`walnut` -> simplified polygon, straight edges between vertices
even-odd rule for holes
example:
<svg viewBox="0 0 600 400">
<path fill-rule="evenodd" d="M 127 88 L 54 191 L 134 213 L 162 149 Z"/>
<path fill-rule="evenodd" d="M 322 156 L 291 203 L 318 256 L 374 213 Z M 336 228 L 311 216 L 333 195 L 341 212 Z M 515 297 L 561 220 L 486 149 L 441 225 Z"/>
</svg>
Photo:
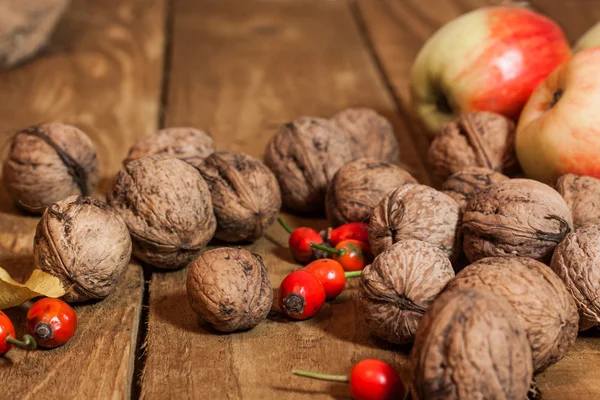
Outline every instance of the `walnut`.
<svg viewBox="0 0 600 400">
<path fill-rule="evenodd" d="M 474 193 L 495 183 L 510 179 L 502 174 L 486 168 L 476 167 L 468 167 L 453 174 L 446 180 L 442 186 L 442 192 L 453 198 L 458 203 L 462 215 L 468 202 Z"/>
<path fill-rule="evenodd" d="M 391 123 L 384 117 L 372 109 L 358 107 L 344 110 L 337 113 L 331 119 L 339 128 L 349 136 L 352 144 L 353 158 L 357 159 L 365 157 L 377 159 L 394 164 L 400 164 L 400 156 L 399 145 Z"/>
<path fill-rule="evenodd" d="M 467 205 L 462 222 L 464 249 L 466 255 L 471 262 L 487 257 L 502 256 L 519 256 L 532 258 L 541 261 L 549 261 L 554 249 L 571 229 L 572 225 L 571 213 L 562 197 L 550 187 L 542 183 L 526 179 L 512 179 L 494 184 L 474 194 Z"/>
<path fill-rule="evenodd" d="M 98 161 L 94 146 L 90 138 L 83 132 L 74 126 L 57 123 L 49 123 L 30 127 L 16 133 L 12 140 L 10 151 L 3 167 L 3 180 L 6 188 L 16 205 L 32 213 L 41 214 L 46 206 L 72 195 L 89 195 L 94 189 L 99 179 Z"/>
<path fill-rule="evenodd" d="M 406 183 L 417 183 L 416 179 L 408 172 L 396 165 L 372 158 L 362 158 L 347 164 L 337 171 L 328 187 L 326 198 L 326 211 L 329 222 L 334 227 L 350 222 L 367 222 L 373 209 L 387 193 Z"/>
<path fill-rule="evenodd" d="M 533 360 L 534 371 L 538 372 L 562 359 L 577 337 L 578 318 L 576 305 L 563 283 L 546 265 L 532 259 L 515 257 L 492 257 L 480 260 L 463 269 L 447 286 L 447 290 L 475 288 L 490 291 L 502 296 L 511 304 L 519 317 L 530 344 Z"/>
<path fill-rule="evenodd" d="M 363 270 L 358 293 L 359 308 L 372 332 L 378 336 L 392 343 L 406 344 L 412 343 L 420 320 L 429 305 L 442 290 L 454 274 L 450 261 L 442 251 L 425 242 L 409 239 L 393 245 L 377 256 L 374 261 Z"/>
<path fill-rule="evenodd" d="M 126 159 L 122 162 L 125 165 L 133 160 L 152 155 L 161 154 L 169 155 L 180 159 L 187 162 L 195 167 L 199 167 L 204 159 L 215 151 L 215 145 L 213 137 L 207 132 L 188 127 L 174 127 L 160 130 L 155 134 L 144 137 L 137 141 L 130 149 Z"/>
<path fill-rule="evenodd" d="M 429 161 L 433 168 L 434 173 L 443 180 L 466 167 L 483 167 L 497 171 L 504 171 L 510 174 L 518 165 L 514 151 L 515 123 L 501 115 L 488 112 L 478 112 L 463 114 L 455 120 L 446 124 L 432 142 L 428 153 Z"/>
<path fill-rule="evenodd" d="M 276 179 L 272 172 L 260 161 L 244 153 L 238 152 L 217 152 L 207 157 L 200 170 L 210 190 L 214 212 L 217 220 L 216 238 L 229 242 L 252 241 L 259 239 L 267 228 L 273 223 L 281 207 L 281 193 Z"/>
<path fill-rule="evenodd" d="M 510 304 L 503 298 L 489 291 L 471 289 L 448 291 L 441 294 L 430 306 L 420 323 L 411 355 L 413 371 L 413 397 L 420 399 L 452 400 L 457 399 L 525 399 L 532 381 L 533 369 L 531 359 L 531 351 L 522 326 Z"/>
<path fill-rule="evenodd" d="M 0 69 L 8 69 L 33 56 L 46 44 L 67 7 L 70 0 L 46 0 L 40 1 L 11 0 L 7 1 L 0 1 Z"/>
<path fill-rule="evenodd" d="M 132 245 L 127 226 L 119 214 L 105 203 L 90 197 L 72 196 L 48 206 L 37 226 L 34 242 L 34 262 L 36 267 L 59 278 L 65 290 L 72 289 L 63 296 L 65 301 L 76 302 L 104 298 L 114 291 L 118 283 L 123 277 L 131 257 Z"/>
<path fill-rule="evenodd" d="M 408 183 L 387 194 L 374 209 L 370 218 L 369 229 L 369 244 L 374 255 L 378 255 L 393 244 L 402 240 L 413 239 L 425 241 L 439 248 L 453 261 L 459 253 L 458 239 L 459 209 L 458 204 L 449 196 L 430 187 L 423 185 Z"/>
<path fill-rule="evenodd" d="M 586 176 L 580 176 L 573 174 L 567 174 L 560 177 L 556 183 L 556 190 L 562 195 L 572 212 L 573 223 L 575 228 L 591 224 L 600 224 L 600 179 Z"/>
<path fill-rule="evenodd" d="M 191 264 L 187 274 L 186 285 L 188 301 L 195 312 L 218 331 L 229 332 L 253 328 L 265 319 L 270 310 L 273 299 L 273 293 L 267 271 L 260 256 L 240 248 L 217 248 L 206 252 L 199 257 Z"/>
<path fill-rule="evenodd" d="M 123 217 L 129 229 L 133 243 L 133 254 L 141 260 L 159 268 L 174 269 L 183 267 L 196 258 L 212 238 L 216 228 L 216 221 L 213 210 L 210 193 L 207 185 L 196 169 L 182 160 L 164 155 L 156 155 L 131 161 L 116 175 L 111 189 L 108 194 L 108 201 Z"/>
<path fill-rule="evenodd" d="M 579 310 L 579 330 L 583 331 L 600 324 L 600 265 L 598 261 L 600 257 L 600 225 L 589 225 L 578 229 L 568 234 L 565 238 L 556 248 L 550 266 L 566 285 L 567 289 L 574 299 Z"/>
<path fill-rule="evenodd" d="M 331 122 L 323 118 L 301 117 L 296 120 L 285 125 L 273 136 L 267 146 L 264 157 L 265 163 L 274 173 L 279 183 L 282 194 L 283 205 L 293 211 L 303 213 L 321 213 L 324 207 L 325 195 L 327 187 L 337 170 L 352 159 L 351 144 L 347 137 Z"/>
</svg>

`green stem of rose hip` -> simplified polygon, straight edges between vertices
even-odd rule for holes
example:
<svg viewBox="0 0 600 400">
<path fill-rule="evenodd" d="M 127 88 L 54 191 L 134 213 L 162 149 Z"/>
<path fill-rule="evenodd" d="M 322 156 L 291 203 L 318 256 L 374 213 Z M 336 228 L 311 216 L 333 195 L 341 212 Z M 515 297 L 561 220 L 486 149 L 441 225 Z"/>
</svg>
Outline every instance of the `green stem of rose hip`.
<svg viewBox="0 0 600 400">
<path fill-rule="evenodd" d="M 284 229 L 285 230 L 290 234 L 294 233 L 293 232 L 292 228 L 281 218 L 279 218 L 277 219 L 280 224 Z"/>
<path fill-rule="evenodd" d="M 341 382 L 345 382 L 345 383 L 349 382 L 349 377 L 342 375 L 334 375 L 315 373 L 307 371 L 299 370 L 293 370 L 292 373 L 299 376 L 307 377 L 315 379 L 330 381 Z"/>
<path fill-rule="evenodd" d="M 340 256 L 345 255 L 346 251 L 342 249 L 337 249 L 323 245 L 312 243 L 311 242 L 310 246 L 316 249 L 328 252 L 335 255 Z"/>
<path fill-rule="evenodd" d="M 360 277 L 362 273 L 362 269 L 361 271 L 357 271 L 345 272 L 345 277 L 348 278 Z"/>
<path fill-rule="evenodd" d="M 37 344 L 35 340 L 31 335 L 25 334 L 23 337 L 24 341 L 21 341 L 9 335 L 5 340 L 7 342 L 24 349 L 33 350 L 37 348 Z"/>
</svg>

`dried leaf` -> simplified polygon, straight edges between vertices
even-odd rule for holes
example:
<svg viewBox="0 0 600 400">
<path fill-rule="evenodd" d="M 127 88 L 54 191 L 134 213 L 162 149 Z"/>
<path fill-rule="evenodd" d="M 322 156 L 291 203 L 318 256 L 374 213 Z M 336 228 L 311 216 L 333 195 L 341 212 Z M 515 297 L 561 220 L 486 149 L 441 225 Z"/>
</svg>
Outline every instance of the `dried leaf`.
<svg viewBox="0 0 600 400">
<path fill-rule="evenodd" d="M 22 284 L 14 280 L 4 269 L 0 268 L 0 309 L 17 306 L 34 297 L 43 296 L 55 298 L 61 297 L 65 294 L 65 290 L 58 278 L 43 271 L 38 269 L 34 269 L 28 281 Z"/>
</svg>

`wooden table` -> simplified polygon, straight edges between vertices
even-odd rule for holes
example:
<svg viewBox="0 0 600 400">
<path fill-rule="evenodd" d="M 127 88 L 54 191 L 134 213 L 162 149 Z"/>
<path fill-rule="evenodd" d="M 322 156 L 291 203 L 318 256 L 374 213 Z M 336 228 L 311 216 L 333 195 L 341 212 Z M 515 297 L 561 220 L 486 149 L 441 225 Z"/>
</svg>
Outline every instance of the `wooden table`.
<svg viewBox="0 0 600 400">
<path fill-rule="evenodd" d="M 267 141 L 279 125 L 301 115 L 328 116 L 346 107 L 361 105 L 375 108 L 392 121 L 401 142 L 402 157 L 422 183 L 435 185 L 423 161 L 427 143 L 409 112 L 408 77 L 411 63 L 423 42 L 443 23 L 471 9 L 490 3 L 482 0 L 251 0 L 75 0 L 45 51 L 38 59 L 0 75 L 0 149 L 4 149 L 12 131 L 38 122 L 58 120 L 77 125 L 92 137 L 98 150 L 103 176 L 98 194 L 103 197 L 129 146 L 138 138 L 168 126 L 188 125 L 211 130 L 220 149 L 245 151 L 260 158 Z M 347 387 L 292 377 L 293 367 L 344 374 L 354 362 L 369 356 L 387 360 L 406 375 L 408 347 L 393 347 L 371 337 L 357 313 L 352 291 L 325 307 L 315 318 L 304 322 L 269 320 L 249 332 L 224 335 L 203 328 L 187 303 L 183 286 L 186 271 L 161 272 L 132 261 L 125 281 L 116 294 L 99 303 L 77 306 L 80 324 L 76 337 L 66 346 L 51 351 L 25 352 L 16 350 L 0 362 L 0 399 L 60 398 L 233 399 L 310 399 L 348 398 Z M 600 399 L 600 337 L 594 332 L 582 335 L 566 358 L 537 377 L 544 399 Z M 32 267 L 32 236 L 38 219 L 20 214 L 11 204 L 3 188 L 0 192 L 0 265 L 21 277 Z M 559 21 L 571 42 L 600 18 L 599 0 L 537 0 L 533 7 Z M 249 247 L 263 256 L 275 287 L 295 267 L 285 249 L 287 236 L 275 225 L 265 238 Z M 307 220 L 285 215 L 293 223 L 325 227 L 324 220 Z M 8 312 L 21 326 L 25 311 L 18 307 Z"/>
</svg>

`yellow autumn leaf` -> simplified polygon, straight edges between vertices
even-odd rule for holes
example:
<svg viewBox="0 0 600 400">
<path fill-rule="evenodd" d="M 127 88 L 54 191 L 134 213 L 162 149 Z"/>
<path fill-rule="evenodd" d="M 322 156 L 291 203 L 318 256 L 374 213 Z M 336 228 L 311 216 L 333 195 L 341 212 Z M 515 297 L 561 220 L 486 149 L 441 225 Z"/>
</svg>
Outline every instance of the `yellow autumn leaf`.
<svg viewBox="0 0 600 400">
<path fill-rule="evenodd" d="M 56 298 L 63 296 L 65 291 L 59 279 L 56 277 L 38 269 L 34 269 L 28 281 L 22 284 L 12 279 L 6 270 L 0 267 L 0 309 L 3 309 L 19 305 L 32 298 L 42 296 Z"/>
</svg>

